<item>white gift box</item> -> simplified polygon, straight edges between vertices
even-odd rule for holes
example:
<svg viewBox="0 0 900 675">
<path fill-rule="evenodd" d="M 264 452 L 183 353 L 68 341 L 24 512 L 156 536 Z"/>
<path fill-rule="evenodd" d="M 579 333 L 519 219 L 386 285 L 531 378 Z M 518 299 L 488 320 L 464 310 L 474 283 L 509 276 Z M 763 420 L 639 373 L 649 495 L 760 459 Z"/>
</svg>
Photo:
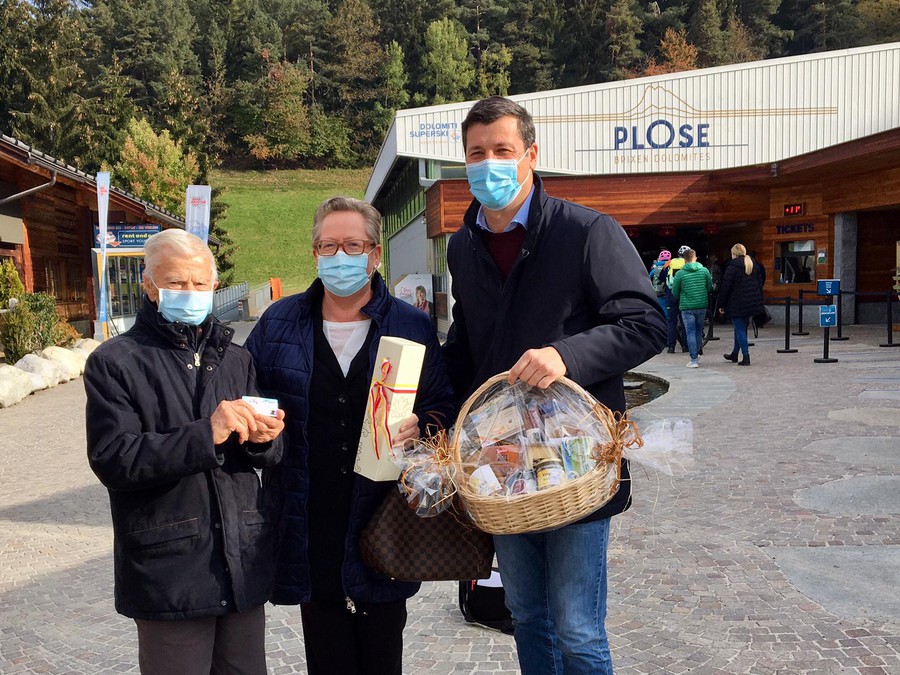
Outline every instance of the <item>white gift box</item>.
<svg viewBox="0 0 900 675">
<path fill-rule="evenodd" d="M 375 481 L 393 481 L 398 479 L 401 470 L 393 463 L 391 450 L 392 440 L 403 421 L 412 414 L 426 349 L 424 345 L 407 339 L 383 336 L 380 340 L 354 469 L 356 473 Z"/>
</svg>

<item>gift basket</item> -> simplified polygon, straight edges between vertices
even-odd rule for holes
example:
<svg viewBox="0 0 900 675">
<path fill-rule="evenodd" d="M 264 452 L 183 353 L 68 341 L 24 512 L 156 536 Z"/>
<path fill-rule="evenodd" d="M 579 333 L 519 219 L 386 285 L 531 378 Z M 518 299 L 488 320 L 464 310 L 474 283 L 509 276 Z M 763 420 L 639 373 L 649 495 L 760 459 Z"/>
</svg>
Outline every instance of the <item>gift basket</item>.
<svg viewBox="0 0 900 675">
<path fill-rule="evenodd" d="M 494 534 L 511 534 L 554 529 L 579 520 L 606 504 L 615 494 L 619 485 L 621 461 L 624 449 L 641 447 L 642 439 L 635 425 L 609 410 L 573 381 L 562 377 L 545 389 L 534 388 L 520 381 L 512 385 L 507 384 L 508 372 L 491 377 L 462 406 L 450 443 L 455 468 L 454 483 L 468 513 L 479 529 Z"/>
</svg>

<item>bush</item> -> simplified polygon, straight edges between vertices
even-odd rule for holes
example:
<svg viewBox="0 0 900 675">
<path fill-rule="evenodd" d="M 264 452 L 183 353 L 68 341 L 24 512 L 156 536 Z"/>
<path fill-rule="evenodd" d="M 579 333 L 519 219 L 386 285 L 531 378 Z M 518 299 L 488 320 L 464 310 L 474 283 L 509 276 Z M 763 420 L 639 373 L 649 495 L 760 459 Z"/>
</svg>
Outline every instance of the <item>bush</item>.
<svg viewBox="0 0 900 675">
<path fill-rule="evenodd" d="M 38 349 L 57 344 L 58 331 L 57 327 L 60 321 L 56 308 L 56 301 L 54 297 L 44 293 L 34 293 L 32 294 L 24 294 L 21 299 L 29 308 L 34 316 L 35 341 L 40 345 Z"/>
<path fill-rule="evenodd" d="M 13 364 L 26 355 L 42 348 L 37 340 L 36 317 L 26 302 L 19 302 L 14 309 L 0 316 L 0 341 L 3 345 L 5 359 L 8 364 Z"/>
<path fill-rule="evenodd" d="M 58 315 L 54 298 L 46 293 L 24 294 L 20 295 L 20 302 L 0 319 L 0 341 L 4 345 L 5 359 L 10 365 L 25 355 L 53 345 L 62 346 L 69 345 L 81 336 L 76 329 Z"/>
<path fill-rule="evenodd" d="M 24 287 L 12 260 L 7 258 L 0 265 L 0 309 L 7 309 L 10 298 L 20 298 L 24 293 Z"/>
<path fill-rule="evenodd" d="M 65 347 L 71 345 L 82 337 L 78 330 L 67 321 L 64 319 L 60 319 L 56 327 L 55 336 L 55 345 Z"/>
</svg>

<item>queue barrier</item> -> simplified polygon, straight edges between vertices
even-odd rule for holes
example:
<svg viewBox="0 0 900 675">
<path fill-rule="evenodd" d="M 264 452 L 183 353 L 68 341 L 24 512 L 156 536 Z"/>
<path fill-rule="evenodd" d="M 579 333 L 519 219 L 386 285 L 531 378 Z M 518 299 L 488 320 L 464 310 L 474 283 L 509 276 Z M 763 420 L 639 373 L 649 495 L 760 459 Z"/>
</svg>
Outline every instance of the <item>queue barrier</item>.
<svg viewBox="0 0 900 675">
<path fill-rule="evenodd" d="M 845 295 L 857 297 L 884 297 L 886 302 L 886 318 L 887 342 L 879 345 L 881 347 L 900 347 L 900 343 L 893 342 L 893 297 L 896 291 L 890 290 L 883 292 L 867 292 L 840 290 L 838 295 L 837 308 L 837 335 L 829 338 L 833 341 L 850 339 L 842 335 L 842 304 L 840 300 L 840 295 Z M 809 332 L 803 330 L 803 311 L 804 305 L 818 306 L 833 303 L 825 302 L 804 302 L 805 295 L 815 295 L 819 298 L 818 294 L 804 289 L 799 289 L 798 314 L 798 330 L 790 334 L 797 336 L 808 336 Z M 786 325 L 790 323 L 789 306 L 789 297 L 786 301 Z M 789 348 L 789 338 L 786 342 L 785 350 Z M 773 300 L 782 300 L 785 298 L 773 298 Z"/>
</svg>

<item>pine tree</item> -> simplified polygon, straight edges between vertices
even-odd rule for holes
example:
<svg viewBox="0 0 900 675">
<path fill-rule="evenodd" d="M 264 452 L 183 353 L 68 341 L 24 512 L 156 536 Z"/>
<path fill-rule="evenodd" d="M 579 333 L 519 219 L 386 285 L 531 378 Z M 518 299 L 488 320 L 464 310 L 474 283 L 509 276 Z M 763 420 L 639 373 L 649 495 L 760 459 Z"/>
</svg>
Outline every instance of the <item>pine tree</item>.
<svg viewBox="0 0 900 675">
<path fill-rule="evenodd" d="M 726 58 L 724 50 L 724 37 L 722 29 L 722 20 L 716 4 L 715 0 L 697 0 L 694 11 L 690 21 L 688 36 L 690 40 L 699 50 L 699 64 L 704 67 L 716 66 L 725 63 Z"/>
<path fill-rule="evenodd" d="M 402 48 L 396 41 L 392 41 L 385 50 L 385 58 L 382 64 L 381 75 L 381 88 L 380 100 L 376 102 L 374 110 L 375 133 L 377 137 L 382 137 L 389 127 L 396 110 L 403 108 L 409 103 L 410 96 L 407 90 L 408 78 L 404 65 Z"/>
<path fill-rule="evenodd" d="M 0 90 L 3 94 L 0 98 L 0 129 L 3 133 L 12 134 L 10 111 L 27 109 L 26 96 L 28 82 L 26 56 L 33 41 L 34 22 L 30 11 L 30 5 L 22 0 L 0 0 Z"/>
<path fill-rule="evenodd" d="M 430 22 L 426 31 L 426 51 L 423 61 L 423 83 L 433 94 L 432 102 L 436 104 L 447 102 L 460 101 L 465 99 L 474 80 L 475 72 L 468 49 L 468 38 L 465 28 L 457 21 L 447 18 Z"/>
<path fill-rule="evenodd" d="M 240 83 L 238 87 L 239 102 L 246 115 L 237 121 L 251 155 L 259 161 L 292 161 L 302 158 L 307 153 L 311 140 L 310 118 L 305 98 L 309 83 L 309 74 L 304 67 L 285 62 L 275 62 L 270 65 L 268 73 L 252 85 Z"/>
<path fill-rule="evenodd" d="M 632 0 L 615 0 L 607 16 L 606 31 L 608 38 L 608 48 L 611 65 L 611 76 L 615 79 L 621 79 L 626 72 L 631 72 L 643 58 L 638 37 L 642 32 L 642 21 L 633 11 Z"/>
<path fill-rule="evenodd" d="M 788 45 L 788 54 L 804 54 L 853 46 L 854 36 L 859 35 L 859 17 L 854 6 L 850 0 L 784 0 L 779 10 L 780 24 L 793 32 L 793 36 Z"/>
<path fill-rule="evenodd" d="M 743 63 L 762 59 L 765 55 L 765 49 L 757 45 L 747 28 L 737 17 L 733 16 L 728 20 L 726 29 L 723 34 L 723 54 L 726 63 Z"/>
<path fill-rule="evenodd" d="M 120 63 L 114 55 L 109 66 L 101 66 L 99 75 L 91 89 L 90 109 L 91 117 L 83 130 L 89 150 L 80 167 L 91 174 L 104 164 L 111 165 L 117 161 L 124 145 L 128 122 L 136 115 L 136 107 L 129 96 L 129 83 L 122 73 Z"/>
<path fill-rule="evenodd" d="M 326 110 L 341 117 L 355 131 L 362 161 L 373 160 L 381 141 L 373 132 L 373 125 L 377 124 L 375 105 L 379 97 L 379 84 L 384 53 L 378 43 L 380 29 L 366 0 L 343 0 L 337 10 L 328 30 L 330 46 L 321 73 L 328 86 L 323 102 Z"/>
<path fill-rule="evenodd" d="M 503 44 L 493 44 L 482 54 L 481 69 L 476 74 L 476 85 L 478 97 L 482 98 L 494 95 L 508 96 L 510 84 L 509 67 L 512 61 L 512 52 Z"/>
<path fill-rule="evenodd" d="M 80 164 L 89 149 L 82 132 L 89 113 L 84 94 L 86 85 L 81 65 L 84 61 L 83 41 L 84 33 L 83 26 L 73 6 L 66 0 L 35 0 L 30 7 L 33 38 L 23 56 L 25 95 L 10 112 L 12 132 L 14 136 L 72 164 Z"/>
<path fill-rule="evenodd" d="M 755 58 L 763 58 L 781 55 L 787 41 L 791 36 L 791 32 L 780 27 L 774 21 L 782 0 L 745 0 L 738 2 L 731 0 L 734 5 L 726 10 L 722 8 L 722 14 L 725 18 L 727 26 L 732 25 L 735 20 L 739 21 L 745 28 L 745 34 L 738 39 L 749 39 L 748 47 L 751 54 L 756 54 Z M 730 28 L 726 27 L 726 32 L 731 32 Z M 734 38 L 726 37 L 726 41 Z M 740 34 L 740 28 L 735 30 Z"/>
<path fill-rule="evenodd" d="M 165 111 L 157 104 L 169 94 L 171 73 L 176 73 L 186 81 L 195 95 L 200 85 L 199 60 L 193 50 L 193 41 L 196 28 L 186 0 L 94 0 L 86 15 L 101 46 L 94 57 L 99 65 L 109 66 L 114 55 L 118 58 L 123 73 L 130 81 L 132 98 L 145 115 L 161 129 L 165 123 Z"/>
<path fill-rule="evenodd" d="M 606 20 L 609 13 L 610 0 L 575 0 L 567 5 L 565 27 L 557 56 L 559 63 L 563 65 L 559 84 L 563 86 L 576 86 L 611 80 L 611 65 L 606 30 Z"/>
<path fill-rule="evenodd" d="M 562 5 L 552 0 L 524 0 L 512 4 L 500 36 L 502 43 L 508 46 L 512 59 L 509 67 L 511 84 L 510 89 L 513 94 L 551 89 L 558 85 L 561 68 L 557 57 L 558 45 L 565 43 L 561 38 L 564 31 L 565 15 Z"/>
</svg>

